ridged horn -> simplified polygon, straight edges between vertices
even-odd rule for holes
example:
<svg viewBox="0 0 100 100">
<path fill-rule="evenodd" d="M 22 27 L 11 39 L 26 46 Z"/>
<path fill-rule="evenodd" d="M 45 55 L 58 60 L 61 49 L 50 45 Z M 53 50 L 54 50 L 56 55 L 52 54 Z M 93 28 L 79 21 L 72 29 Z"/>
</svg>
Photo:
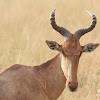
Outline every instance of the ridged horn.
<svg viewBox="0 0 100 100">
<path fill-rule="evenodd" d="M 74 34 L 79 40 L 81 36 L 93 30 L 97 22 L 96 16 L 91 13 L 90 12 L 86 10 L 92 18 L 92 23 L 89 27 L 77 30 Z"/>
<path fill-rule="evenodd" d="M 55 21 L 55 11 L 56 9 L 51 13 L 50 18 L 52 27 L 63 36 L 64 36 L 65 40 L 66 39 L 70 36 L 71 33 L 66 29 L 57 25 Z"/>
</svg>

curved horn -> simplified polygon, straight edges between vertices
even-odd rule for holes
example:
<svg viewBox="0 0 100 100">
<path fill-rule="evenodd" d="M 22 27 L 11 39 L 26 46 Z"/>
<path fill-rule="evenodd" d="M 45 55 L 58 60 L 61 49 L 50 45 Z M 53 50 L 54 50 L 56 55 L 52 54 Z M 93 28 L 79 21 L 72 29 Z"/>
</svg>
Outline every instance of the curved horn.
<svg viewBox="0 0 100 100">
<path fill-rule="evenodd" d="M 87 11 L 90 15 L 92 18 L 92 23 L 89 27 L 77 30 L 74 34 L 79 40 L 81 36 L 93 30 L 97 22 L 96 16 L 91 13 L 88 11 Z"/>
<path fill-rule="evenodd" d="M 57 25 L 55 21 L 55 12 L 56 8 L 51 14 L 50 18 L 52 27 L 58 32 L 62 35 L 65 36 L 63 37 L 67 39 L 70 35 L 71 33 L 66 29 Z"/>
</svg>

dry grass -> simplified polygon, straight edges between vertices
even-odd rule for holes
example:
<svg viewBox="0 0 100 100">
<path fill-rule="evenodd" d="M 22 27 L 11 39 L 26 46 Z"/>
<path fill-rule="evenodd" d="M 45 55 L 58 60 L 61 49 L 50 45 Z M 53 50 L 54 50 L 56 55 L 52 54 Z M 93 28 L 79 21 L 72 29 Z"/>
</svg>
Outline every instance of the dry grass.
<svg viewBox="0 0 100 100">
<path fill-rule="evenodd" d="M 57 23 L 69 29 L 72 33 L 76 31 L 77 29 L 85 27 L 89 25 L 91 21 L 90 16 L 84 10 L 88 10 L 96 15 L 98 20 L 98 23 L 95 29 L 91 32 L 86 35 L 83 36 L 80 41 L 82 46 L 83 45 L 90 42 L 96 43 L 94 42 L 100 43 L 100 35 L 99 31 L 100 23 L 100 0 L 53 0 L 55 1 L 47 0 L 0 0 L 0 72 L 4 71 L 7 68 L 13 64 L 18 63 L 28 65 L 35 65 L 44 62 L 52 57 L 57 54 L 54 52 L 49 50 L 45 43 L 46 39 L 50 40 L 54 40 L 58 42 L 58 43 L 62 43 L 63 42 L 63 38 L 58 33 L 53 30 L 50 24 L 49 17 L 52 10 L 56 8 L 56 17 Z M 84 53 L 81 58 L 80 61 L 78 72 L 79 88 L 76 92 L 72 93 L 66 88 L 62 95 L 60 96 L 58 100 L 97 100 L 97 90 L 100 89 L 100 55 L 99 50 L 100 52 L 100 45 L 94 52 L 87 54 Z"/>
</svg>

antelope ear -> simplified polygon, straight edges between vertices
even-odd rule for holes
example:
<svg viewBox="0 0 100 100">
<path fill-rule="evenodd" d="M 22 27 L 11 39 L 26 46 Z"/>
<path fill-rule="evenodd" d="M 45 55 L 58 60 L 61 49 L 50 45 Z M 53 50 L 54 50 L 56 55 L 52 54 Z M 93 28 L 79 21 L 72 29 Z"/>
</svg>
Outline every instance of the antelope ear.
<svg viewBox="0 0 100 100">
<path fill-rule="evenodd" d="M 57 42 L 53 41 L 50 41 L 46 40 L 46 43 L 51 50 L 61 51 L 61 44 L 60 46 Z"/>
<path fill-rule="evenodd" d="M 82 52 L 91 52 L 96 49 L 99 45 L 98 43 L 90 43 L 82 47 L 82 49 L 83 47 Z"/>
</svg>

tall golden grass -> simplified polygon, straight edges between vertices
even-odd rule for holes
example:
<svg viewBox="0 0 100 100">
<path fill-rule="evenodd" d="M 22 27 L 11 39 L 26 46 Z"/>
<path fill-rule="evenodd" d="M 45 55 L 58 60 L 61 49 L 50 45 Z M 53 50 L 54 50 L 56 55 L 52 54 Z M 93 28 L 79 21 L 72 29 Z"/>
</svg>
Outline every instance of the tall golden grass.
<svg viewBox="0 0 100 100">
<path fill-rule="evenodd" d="M 91 19 L 89 15 L 84 11 L 87 10 L 91 12 L 97 16 L 98 22 L 95 29 L 89 33 L 83 36 L 80 41 L 82 46 L 83 45 L 93 42 L 94 43 L 100 43 L 100 0 L 52 0 L 54 1 L 48 0 L 0 0 L 0 72 L 4 71 L 6 69 L 10 66 L 16 63 L 17 63 L 34 66 L 32 65 L 40 64 L 46 61 L 56 55 L 57 53 L 52 51 L 46 46 L 45 41 L 46 40 L 52 40 L 56 41 L 61 44 L 63 40 L 62 36 L 52 29 L 49 19 L 51 11 L 55 9 L 56 7 L 56 20 L 58 24 L 65 27 L 71 31 L 73 34 L 77 29 L 81 28 L 86 27 L 91 23 Z M 80 61 L 78 72 L 78 76 L 79 86 L 78 90 L 76 92 L 72 93 L 66 88 L 58 100 L 97 100 L 100 96 L 97 92 L 100 88 L 100 47 L 98 47 L 94 52 L 90 53 L 84 53 L 81 58 Z"/>
</svg>

